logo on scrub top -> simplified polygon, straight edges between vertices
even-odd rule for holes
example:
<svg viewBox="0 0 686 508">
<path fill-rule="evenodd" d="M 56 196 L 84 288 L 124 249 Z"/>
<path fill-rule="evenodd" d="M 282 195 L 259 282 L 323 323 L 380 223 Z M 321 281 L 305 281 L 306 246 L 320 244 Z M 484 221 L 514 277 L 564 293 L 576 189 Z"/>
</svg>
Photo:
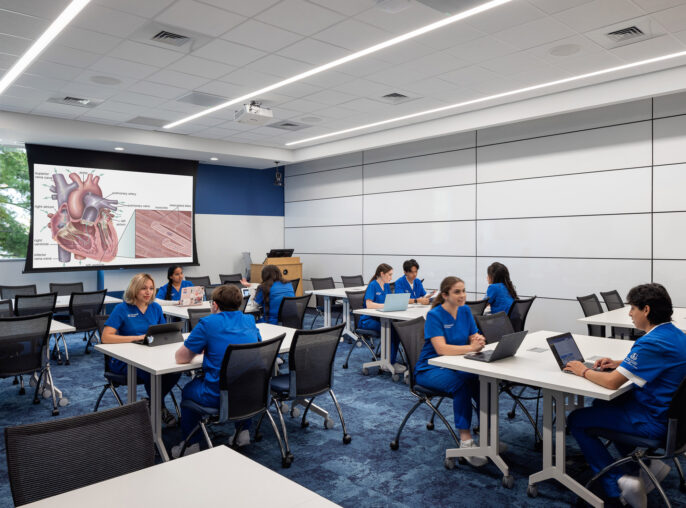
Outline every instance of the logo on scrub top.
<svg viewBox="0 0 686 508">
<path fill-rule="evenodd" d="M 633 367 L 637 367 L 638 361 L 638 354 L 637 352 L 633 352 L 625 360 L 627 364 Z"/>
</svg>

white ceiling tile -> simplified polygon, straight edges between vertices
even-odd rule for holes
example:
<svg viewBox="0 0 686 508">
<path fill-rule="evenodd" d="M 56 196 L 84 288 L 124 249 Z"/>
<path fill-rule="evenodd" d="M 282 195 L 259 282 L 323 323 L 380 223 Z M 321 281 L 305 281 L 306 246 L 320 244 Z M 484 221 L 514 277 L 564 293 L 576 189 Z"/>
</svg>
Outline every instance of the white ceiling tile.
<svg viewBox="0 0 686 508">
<path fill-rule="evenodd" d="M 628 62 L 632 62 L 664 55 L 675 52 L 679 52 L 684 50 L 684 44 L 670 35 L 664 35 L 662 36 L 613 49 L 610 52 Z"/>
<path fill-rule="evenodd" d="M 260 72 L 273 75 L 272 82 L 278 81 L 278 78 L 288 78 L 309 70 L 313 68 L 313 65 L 277 55 L 273 54 L 264 57 L 243 67 L 247 70 Z"/>
<path fill-rule="evenodd" d="M 150 65 L 146 65 L 138 63 L 120 59 L 108 57 L 104 57 L 89 67 L 93 70 L 99 71 L 116 75 L 122 74 L 120 75 L 142 79 L 153 73 L 159 69 Z"/>
<path fill-rule="evenodd" d="M 193 56 L 186 56 L 168 66 L 168 69 L 211 79 L 216 79 L 233 71 L 236 67 Z"/>
<path fill-rule="evenodd" d="M 465 20 L 470 26 L 487 33 L 492 34 L 503 31 L 508 28 L 540 18 L 544 16 L 542 12 L 527 2 L 515 1 L 497 7 L 485 12 L 480 13 Z"/>
<path fill-rule="evenodd" d="M 241 24 L 224 34 L 221 38 L 234 42 L 259 49 L 268 52 L 273 52 L 283 48 L 301 39 L 302 35 L 297 34 L 251 19 Z"/>
<path fill-rule="evenodd" d="M 106 100 L 119 93 L 119 90 L 114 88 L 101 86 L 93 84 L 87 84 L 75 81 L 73 81 L 64 86 L 60 91 L 66 96 L 78 97 L 92 99 L 99 99 Z"/>
<path fill-rule="evenodd" d="M 575 35 L 575 32 L 565 25 L 552 18 L 542 18 L 505 30 L 494 35 L 499 39 L 519 49 L 526 49 Z"/>
<path fill-rule="evenodd" d="M 559 67 L 573 75 L 585 74 L 591 72 L 627 63 L 625 61 L 607 51 L 603 50 L 597 52 L 567 57 L 556 66 Z"/>
<path fill-rule="evenodd" d="M 436 78 L 430 78 L 409 82 L 403 86 L 413 93 L 410 95 L 432 95 L 450 91 L 451 90 L 455 89 L 455 84 Z"/>
<path fill-rule="evenodd" d="M 445 50 L 449 53 L 457 57 L 465 60 L 474 63 L 514 53 L 518 50 L 511 45 L 500 41 L 492 37 L 485 37 Z"/>
<path fill-rule="evenodd" d="M 200 92 L 226 98 L 228 100 L 241 95 L 245 92 L 245 87 L 223 81 L 215 80 L 195 88 L 194 90 Z"/>
<path fill-rule="evenodd" d="M 34 62 L 32 64 L 27 72 L 34 75 L 49 77 L 67 81 L 71 81 L 80 75 L 84 71 L 81 68 L 70 66 L 40 60 Z"/>
<path fill-rule="evenodd" d="M 659 11 L 684 4 L 684 0 L 633 0 L 637 5 L 649 13 Z"/>
<path fill-rule="evenodd" d="M 354 80 L 354 77 L 344 73 L 335 71 L 326 71 L 312 76 L 300 82 L 302 83 L 320 88 L 330 88 Z"/>
<path fill-rule="evenodd" d="M 0 54 L 12 55 L 18 57 L 24 54 L 34 42 L 32 40 L 4 34 L 0 34 Z"/>
<path fill-rule="evenodd" d="M 116 100 L 109 99 L 95 108 L 95 110 L 109 111 L 121 113 L 130 115 L 129 118 L 132 118 L 136 116 L 140 115 L 141 109 L 141 105 L 132 104 L 130 103 L 120 102 Z"/>
<path fill-rule="evenodd" d="M 215 39 L 204 46 L 193 52 L 193 56 L 204 58 L 235 66 L 242 66 L 255 60 L 267 54 L 262 51 L 241 45 L 219 39 Z"/>
<path fill-rule="evenodd" d="M 518 85 L 512 84 L 507 89 L 512 89 L 520 87 L 524 87 L 534 85 L 555 81 L 569 77 L 572 74 L 566 70 L 551 65 L 546 67 L 538 68 L 533 72 L 522 71 L 511 75 L 508 80 L 512 79 Z"/>
<path fill-rule="evenodd" d="M 121 59 L 159 67 L 164 67 L 183 57 L 185 54 L 178 52 L 165 49 L 146 44 L 130 41 L 125 41 L 108 54 L 108 56 Z"/>
<path fill-rule="evenodd" d="M 44 90 L 17 85 L 12 85 L 5 91 L 3 95 L 25 99 L 29 99 L 37 101 L 44 101 L 48 99 L 52 96 L 51 92 Z"/>
<path fill-rule="evenodd" d="M 628 0 L 595 0 L 592 2 L 586 3 L 577 7 L 560 12 L 554 15 L 557 19 L 579 32 L 584 32 L 601 27 L 646 14 L 642 10 Z"/>
<path fill-rule="evenodd" d="M 535 73 L 539 70 L 546 68 L 548 64 L 532 56 L 520 52 L 502 57 L 500 57 L 482 62 L 479 65 L 484 68 L 500 74 L 502 76 L 507 76 L 523 72 Z"/>
<path fill-rule="evenodd" d="M 136 16 L 96 4 L 91 4 L 77 16 L 72 23 L 76 26 L 111 35 L 122 38 L 126 38 L 147 23 L 147 19 L 139 16 Z"/>
<path fill-rule="evenodd" d="M 70 0 L 54 0 L 47 2 L 40 0 L 0 0 L 0 9 L 33 16 L 52 21 L 69 5 Z"/>
<path fill-rule="evenodd" d="M 119 93 L 112 98 L 115 101 L 136 105 L 147 107 L 154 107 L 164 102 L 164 99 L 159 98 L 147 95 L 140 94 L 132 92 L 125 91 Z"/>
<path fill-rule="evenodd" d="M 371 9 L 362 13 L 357 16 L 358 19 L 375 26 L 395 35 L 408 32 L 437 21 L 446 17 L 443 13 L 417 2 L 411 2 L 408 8 L 396 13 L 390 13 L 377 9 Z"/>
<path fill-rule="evenodd" d="M 54 44 L 49 46 L 41 53 L 40 58 L 44 60 L 67 65 L 84 68 L 90 66 L 101 58 L 101 55 L 82 50 Z"/>
<path fill-rule="evenodd" d="M 0 110 L 27 113 L 42 103 L 43 103 L 43 100 L 37 99 L 14 97 L 3 94 L 4 95 L 0 95 Z"/>
<path fill-rule="evenodd" d="M 285 0 L 256 16 L 258 20 L 304 35 L 311 35 L 320 31 L 342 20 L 343 16 L 331 10 L 320 7 L 302 0 Z"/>
<path fill-rule="evenodd" d="M 361 12 L 374 7 L 376 3 L 375 0 L 347 0 L 343 1 L 339 0 L 310 0 L 311 2 L 338 12 L 347 16 L 353 16 Z"/>
<path fill-rule="evenodd" d="M 213 139 L 224 139 L 241 131 L 212 127 L 207 129 L 202 130 L 197 133 L 198 137 Z"/>
<path fill-rule="evenodd" d="M 31 111 L 34 114 L 52 116 L 56 116 L 64 118 L 75 118 L 85 113 L 84 108 L 80 107 L 46 102 L 39 105 Z"/>
<path fill-rule="evenodd" d="M 685 30 L 673 34 L 674 37 L 683 43 L 686 43 L 686 30 Z"/>
<path fill-rule="evenodd" d="M 0 54 L 0 69 L 5 70 L 9 69 L 18 59 L 18 57 L 1 53 Z"/>
<path fill-rule="evenodd" d="M 107 120 L 111 122 L 124 122 L 128 120 L 132 119 L 132 114 L 125 112 L 118 112 L 103 110 L 99 108 L 95 108 L 84 113 L 81 117 L 85 120 L 93 121 L 100 120 Z"/>
<path fill-rule="evenodd" d="M 345 104 L 345 107 L 352 110 L 363 113 L 372 112 L 386 112 L 392 110 L 392 106 L 389 104 L 367 98 L 360 98 L 349 102 Z M 365 117 L 364 122 L 368 121 Z"/>
<path fill-rule="evenodd" d="M 17 85 L 35 88 L 42 90 L 53 91 L 59 90 L 68 83 L 65 81 L 52 78 L 48 78 L 41 76 L 36 76 L 26 73 L 19 76 L 15 82 Z"/>
<path fill-rule="evenodd" d="M 412 60 L 415 60 L 437 52 L 434 48 L 422 45 L 414 41 L 407 41 L 385 49 L 373 54 L 376 59 L 396 64 L 402 64 Z"/>
<path fill-rule="evenodd" d="M 83 29 L 70 25 L 58 36 L 54 43 L 73 48 L 80 49 L 84 49 L 94 53 L 103 54 L 107 53 L 121 43 L 122 39 L 105 34 Z"/>
<path fill-rule="evenodd" d="M 347 102 L 356 98 L 355 96 L 334 90 L 324 90 L 308 96 L 307 95 L 307 100 L 312 100 L 312 101 L 331 106 L 341 104 Z"/>
<path fill-rule="evenodd" d="M 210 4 L 243 15 L 247 17 L 251 17 L 265 10 L 281 0 L 252 0 L 248 1 L 244 0 L 203 0 L 204 3 Z"/>
<path fill-rule="evenodd" d="M 167 7 L 172 4 L 175 0 L 146 0 L 142 1 L 138 0 L 95 0 L 97 3 L 110 8 L 115 9 L 147 18 L 151 18 Z"/>
<path fill-rule="evenodd" d="M 392 91 L 389 86 L 364 79 L 358 79 L 339 85 L 334 89 L 360 97 L 375 96 L 381 96 Z"/>
<path fill-rule="evenodd" d="M 469 87 L 473 84 L 485 81 L 502 81 L 501 76 L 491 70 L 485 69 L 479 66 L 470 66 L 443 74 L 440 78 L 454 83 L 460 87 Z"/>
<path fill-rule="evenodd" d="M 458 22 L 420 36 L 417 40 L 420 44 L 441 50 L 461 44 L 487 35 L 487 34 L 465 23 Z"/>
<path fill-rule="evenodd" d="M 199 33 L 215 37 L 221 35 L 240 23 L 245 20 L 245 17 L 234 13 L 192 0 L 179 0 L 154 18 L 159 22 L 190 30 Z"/>
<path fill-rule="evenodd" d="M 686 4 L 682 4 L 682 5 L 655 13 L 651 17 L 659 22 L 666 29 L 671 32 L 677 32 L 686 29 Z"/>
<path fill-rule="evenodd" d="M 296 99 L 283 104 L 285 108 L 302 113 L 306 113 L 314 111 L 321 108 L 321 104 L 310 101 L 306 99 Z"/>
<path fill-rule="evenodd" d="M 108 72 L 97 71 L 88 69 L 82 72 L 80 75 L 75 78 L 74 82 L 77 82 L 98 87 L 105 90 L 124 90 L 137 81 L 137 78 L 126 76 L 119 74 L 116 76 Z M 112 85 L 105 85 L 97 83 L 97 77 L 101 77 L 103 76 L 119 80 L 120 83 Z M 92 81 L 95 77 L 96 81 Z"/>
<path fill-rule="evenodd" d="M 77 120 L 86 122 L 99 124 L 106 125 L 111 125 L 118 126 L 122 123 L 117 120 L 113 120 L 102 118 L 96 116 L 88 117 L 84 114 L 76 118 Z"/>
<path fill-rule="evenodd" d="M 338 106 L 334 107 L 330 107 L 314 111 L 316 116 L 323 115 L 321 116 L 337 119 L 349 118 L 354 115 L 358 114 L 357 112 L 346 108 L 342 106 Z"/>
<path fill-rule="evenodd" d="M 130 91 L 167 99 L 176 99 L 189 91 L 187 89 L 155 83 L 148 81 L 140 81 L 128 88 L 129 92 Z"/>
<path fill-rule="evenodd" d="M 320 91 L 322 90 L 322 88 L 306 83 L 303 81 L 299 81 L 290 84 L 278 89 L 279 93 L 286 96 L 296 98 L 304 97 Z"/>
<path fill-rule="evenodd" d="M 590 2 L 594 0 L 529 0 L 532 4 L 546 13 L 550 14 L 573 8 Z M 651 2 L 655 0 L 646 0 Z"/>
<path fill-rule="evenodd" d="M 35 40 L 48 28 L 50 21 L 41 18 L 7 11 L 0 11 L 0 33 Z"/>
<path fill-rule="evenodd" d="M 384 69 L 392 67 L 393 64 L 389 62 L 383 61 L 373 57 L 365 57 L 345 64 L 337 69 L 341 72 L 360 78 L 361 78 Z"/>
<path fill-rule="evenodd" d="M 570 37 L 529 49 L 525 53 L 554 65 L 563 65 L 566 60 L 573 56 L 578 56 L 590 53 L 595 53 L 604 49 L 581 34 Z M 550 53 L 552 49 L 564 46 L 573 46 L 578 46 L 578 51 L 572 55 L 564 56 L 558 56 Z"/>
<path fill-rule="evenodd" d="M 184 73 L 166 69 L 164 69 L 148 77 L 148 80 L 153 82 L 182 88 L 192 90 L 210 81 L 206 78 Z"/>
<path fill-rule="evenodd" d="M 241 68 L 230 73 L 222 77 L 222 81 L 226 81 L 235 85 L 239 85 L 251 89 L 256 89 L 265 87 L 279 80 L 273 75 L 251 70 L 246 68 Z"/>
<path fill-rule="evenodd" d="M 357 51 L 392 38 L 392 35 L 380 29 L 354 19 L 348 19 L 316 34 L 313 38 L 354 51 Z M 354 37 L 350 36 L 354 33 Z"/>
<path fill-rule="evenodd" d="M 315 65 L 320 65 L 343 57 L 351 53 L 348 50 L 310 38 L 306 38 L 301 40 L 278 52 L 279 55 L 309 63 Z"/>
</svg>

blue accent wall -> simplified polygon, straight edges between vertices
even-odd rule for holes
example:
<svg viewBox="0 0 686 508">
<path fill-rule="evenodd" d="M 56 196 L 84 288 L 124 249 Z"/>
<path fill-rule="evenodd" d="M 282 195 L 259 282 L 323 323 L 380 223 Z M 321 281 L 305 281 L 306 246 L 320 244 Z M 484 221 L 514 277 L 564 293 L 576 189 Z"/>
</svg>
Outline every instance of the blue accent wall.
<svg viewBox="0 0 686 508">
<path fill-rule="evenodd" d="M 197 172 L 195 202 L 195 213 L 202 214 L 284 216 L 284 187 L 273 185 L 275 169 L 258 170 L 245 168 L 203 164 L 199 163 Z"/>
</svg>

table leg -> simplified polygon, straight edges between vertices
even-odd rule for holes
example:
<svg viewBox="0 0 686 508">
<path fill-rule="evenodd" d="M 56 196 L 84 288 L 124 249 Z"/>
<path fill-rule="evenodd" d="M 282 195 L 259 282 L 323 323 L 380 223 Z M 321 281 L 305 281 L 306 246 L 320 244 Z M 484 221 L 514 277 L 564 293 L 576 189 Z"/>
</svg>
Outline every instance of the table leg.
<svg viewBox="0 0 686 508">
<path fill-rule="evenodd" d="M 368 362 L 363 364 L 363 372 L 372 367 L 377 367 L 393 374 L 395 373 L 394 369 L 389 360 L 390 356 L 391 328 L 391 321 L 388 319 L 381 319 L 380 355 L 377 361 Z"/>
<path fill-rule="evenodd" d="M 466 449 L 454 448 L 446 450 L 446 459 L 451 459 L 468 456 L 485 457 L 490 459 L 503 474 L 503 484 L 509 488 L 514 484 L 509 471 L 509 467 L 500 455 L 498 426 L 499 422 L 499 385 L 497 379 L 480 376 L 480 438 L 478 447 Z"/>
<path fill-rule="evenodd" d="M 164 462 L 169 461 L 169 457 L 165 446 L 162 439 L 161 418 L 161 404 L 162 400 L 161 393 L 161 376 L 151 375 L 150 378 L 151 385 L 150 390 L 150 412 L 154 442 L 155 442 L 161 458 Z"/>
<path fill-rule="evenodd" d="M 325 295 L 324 298 L 324 327 L 330 327 L 331 325 L 331 300 L 330 296 Z"/>
<path fill-rule="evenodd" d="M 351 327 L 351 322 L 354 323 L 354 318 L 351 316 L 349 302 L 347 298 L 343 298 L 342 301 L 342 314 L 341 318 L 345 324 L 344 329 L 342 333 L 342 337 L 347 336 L 354 341 L 355 339 L 353 331 Z"/>
<path fill-rule="evenodd" d="M 131 403 L 136 402 L 137 398 L 137 370 L 135 366 L 127 363 L 127 403 Z"/>
<path fill-rule="evenodd" d="M 565 440 L 566 416 L 565 412 L 566 402 L 565 394 L 561 392 L 543 389 L 543 410 L 544 414 L 543 423 L 543 469 L 529 476 L 529 485 L 526 493 L 534 498 L 537 494 L 536 483 L 551 479 L 556 480 L 594 507 L 604 507 L 604 502 L 566 473 L 566 444 Z M 555 431 L 553 437 L 553 411 L 555 411 Z M 556 449 L 553 455 L 553 445 Z"/>
</svg>

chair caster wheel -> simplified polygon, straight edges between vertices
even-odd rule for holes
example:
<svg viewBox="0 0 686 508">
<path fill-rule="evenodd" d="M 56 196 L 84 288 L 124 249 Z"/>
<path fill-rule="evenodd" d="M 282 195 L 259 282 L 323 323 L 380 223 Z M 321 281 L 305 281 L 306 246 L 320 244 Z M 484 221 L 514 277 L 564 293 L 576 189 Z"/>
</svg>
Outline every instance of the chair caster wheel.
<svg viewBox="0 0 686 508">
<path fill-rule="evenodd" d="M 65 397 L 63 397 L 58 400 L 58 405 L 62 407 L 64 407 L 68 405 L 69 403 L 69 399 Z"/>
<path fill-rule="evenodd" d="M 282 467 L 285 468 L 290 468 L 291 464 L 291 462 L 287 456 L 286 458 L 282 458 Z"/>
<path fill-rule="evenodd" d="M 362 345 L 361 342 L 357 341 L 355 344 L 355 347 L 359 348 L 363 346 Z"/>
<path fill-rule="evenodd" d="M 352 438 L 349 434 L 345 434 L 343 437 L 343 443 L 346 444 L 346 445 L 351 443 L 352 439 Z"/>
<path fill-rule="evenodd" d="M 85 354 L 89 354 L 87 355 L 91 354 L 91 351 L 90 350 L 86 350 L 85 353 Z"/>
<path fill-rule="evenodd" d="M 25 388 L 21 387 L 23 388 L 20 388 L 19 393 L 20 395 L 24 395 L 26 392 Z"/>
<path fill-rule="evenodd" d="M 255 434 L 254 439 L 255 442 L 258 442 L 262 440 L 263 436 L 261 433 L 257 433 L 259 434 Z"/>
<path fill-rule="evenodd" d="M 395 451 L 399 449 L 399 445 L 398 441 L 394 440 L 390 443 L 390 448 Z"/>
<path fill-rule="evenodd" d="M 286 413 L 290 410 L 289 409 L 288 405 L 284 402 L 282 402 L 280 408 L 282 413 Z"/>
<path fill-rule="evenodd" d="M 362 373 L 364 376 L 368 376 L 369 374 L 369 370 L 367 368 L 363 368 L 362 371 Z"/>
<path fill-rule="evenodd" d="M 514 479 L 512 475 L 507 475 L 502 477 L 502 486 L 508 489 L 512 489 L 514 485 Z"/>
<path fill-rule="evenodd" d="M 528 485 L 527 490 L 527 495 L 528 497 L 533 498 L 537 497 L 538 493 L 537 486 L 535 485 Z"/>
<path fill-rule="evenodd" d="M 445 458 L 444 463 L 445 468 L 449 470 L 453 470 L 455 467 L 456 466 L 454 458 Z"/>
<path fill-rule="evenodd" d="M 301 428 L 307 428 L 309 425 L 309 421 L 305 420 L 307 421 L 301 422 Z"/>
<path fill-rule="evenodd" d="M 542 442 L 540 441 L 536 441 L 534 444 L 534 450 L 539 451 L 541 451 L 543 447 Z"/>
<path fill-rule="evenodd" d="M 43 398 L 48 399 L 50 398 L 52 394 L 51 390 L 47 389 L 44 389 L 42 393 Z"/>
<path fill-rule="evenodd" d="M 14 385 L 20 384 L 19 383 L 18 378 L 16 377 L 15 377 L 12 383 Z"/>
<path fill-rule="evenodd" d="M 290 412 L 290 416 L 293 417 L 298 417 L 300 414 L 300 410 L 293 405 Z"/>
<path fill-rule="evenodd" d="M 52 416 L 58 416 L 59 414 L 59 410 L 55 409 L 53 409 L 52 412 Z"/>
<path fill-rule="evenodd" d="M 515 415 L 515 412 L 513 411 L 511 411 L 507 413 L 508 420 L 509 419 L 514 419 Z"/>
<path fill-rule="evenodd" d="M 434 430 L 435 427 L 433 423 L 431 422 L 430 422 L 426 424 L 427 431 L 428 430 Z"/>
<path fill-rule="evenodd" d="M 344 363 L 342 366 L 343 369 L 348 369 L 348 363 Z"/>
<path fill-rule="evenodd" d="M 480 430 L 480 426 L 477 426 L 473 427 L 473 432 L 478 435 Z"/>
<path fill-rule="evenodd" d="M 32 376 L 29 381 L 29 385 L 32 387 L 35 387 L 37 383 L 37 379 L 36 378 Z"/>
<path fill-rule="evenodd" d="M 65 365 L 70 365 L 70 360 L 67 360 L 63 363 L 65 363 Z"/>
<path fill-rule="evenodd" d="M 33 401 L 32 401 L 34 405 L 40 404 L 40 400 L 38 398 L 34 398 Z"/>
<path fill-rule="evenodd" d="M 287 454 L 287 458 L 291 464 L 294 460 L 294 455 L 290 452 L 288 452 Z"/>
<path fill-rule="evenodd" d="M 328 418 L 324 420 L 324 428 L 327 429 L 332 429 L 334 426 L 334 422 L 332 419 Z"/>
<path fill-rule="evenodd" d="M 686 483 L 681 483 L 679 487 L 680 491 L 682 492 L 686 492 Z"/>
<path fill-rule="evenodd" d="M 393 382 L 397 382 L 399 380 L 399 376 L 396 374 L 392 374 L 392 378 Z"/>
</svg>

